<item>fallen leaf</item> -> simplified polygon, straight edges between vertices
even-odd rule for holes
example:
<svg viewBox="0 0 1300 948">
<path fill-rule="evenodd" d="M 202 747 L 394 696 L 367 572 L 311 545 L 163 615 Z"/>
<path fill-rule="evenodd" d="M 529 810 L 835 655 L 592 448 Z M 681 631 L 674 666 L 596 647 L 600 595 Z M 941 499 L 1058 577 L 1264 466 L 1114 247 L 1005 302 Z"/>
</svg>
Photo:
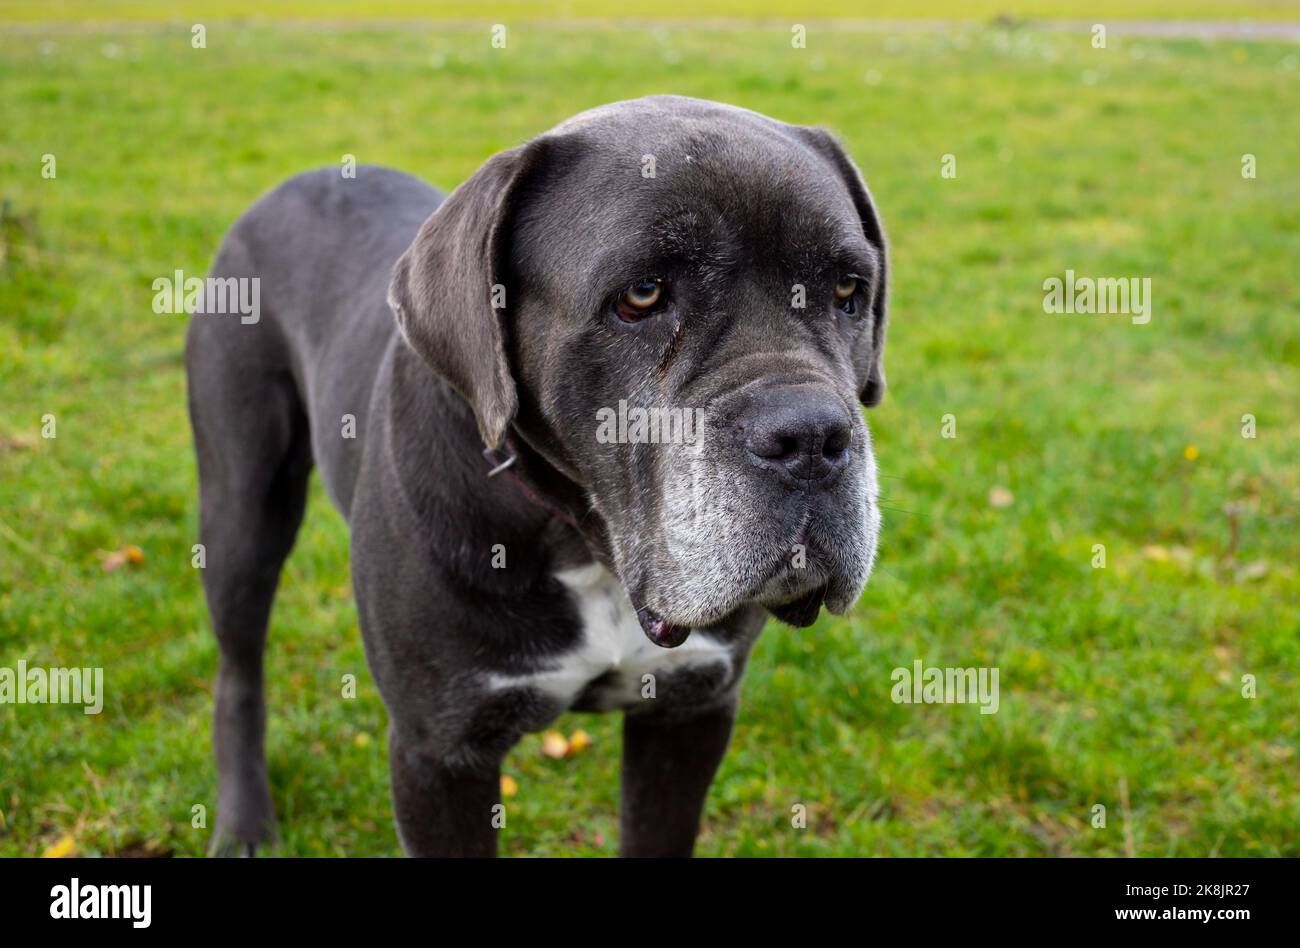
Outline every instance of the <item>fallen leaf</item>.
<svg viewBox="0 0 1300 948">
<path fill-rule="evenodd" d="M 519 789 L 517 781 L 509 775 L 502 775 L 500 779 L 500 792 L 503 797 L 512 797 L 516 795 Z"/>
<path fill-rule="evenodd" d="M 42 854 L 42 858 L 62 858 L 71 855 L 76 850 L 76 842 L 72 835 L 65 835 L 47 849 Z"/>
<path fill-rule="evenodd" d="M 105 572 L 114 572 L 129 564 L 136 565 L 144 562 L 145 557 L 141 548 L 135 545 L 127 545 L 120 549 L 109 553 L 103 559 L 102 566 Z"/>
<path fill-rule="evenodd" d="M 1008 507 L 1014 502 L 1014 495 L 1008 489 L 998 486 L 994 486 L 990 491 L 988 497 L 988 502 L 991 507 L 1000 509 Z"/>
<path fill-rule="evenodd" d="M 1145 557 L 1149 559 L 1161 562 L 1167 562 L 1170 558 L 1169 552 L 1165 547 L 1158 545 L 1150 545 L 1143 547 L 1142 552 Z"/>
<path fill-rule="evenodd" d="M 591 746 L 592 740 L 589 734 L 583 730 L 579 729 L 574 732 L 569 738 L 568 744 L 569 754 L 577 754 Z"/>
<path fill-rule="evenodd" d="M 569 749 L 569 742 L 562 733 L 552 730 L 544 733 L 542 737 L 542 750 L 543 754 L 554 759 L 559 759 L 565 757 Z"/>
<path fill-rule="evenodd" d="M 35 445 L 35 441 L 30 435 L 22 434 L 6 435 L 0 435 L 0 451 L 8 450 L 17 451 L 22 451 L 31 449 Z"/>
<path fill-rule="evenodd" d="M 1237 582 L 1247 582 L 1261 579 L 1267 575 L 1270 569 L 1270 564 L 1264 560 L 1256 560 L 1241 567 L 1236 571 L 1235 578 Z"/>
</svg>

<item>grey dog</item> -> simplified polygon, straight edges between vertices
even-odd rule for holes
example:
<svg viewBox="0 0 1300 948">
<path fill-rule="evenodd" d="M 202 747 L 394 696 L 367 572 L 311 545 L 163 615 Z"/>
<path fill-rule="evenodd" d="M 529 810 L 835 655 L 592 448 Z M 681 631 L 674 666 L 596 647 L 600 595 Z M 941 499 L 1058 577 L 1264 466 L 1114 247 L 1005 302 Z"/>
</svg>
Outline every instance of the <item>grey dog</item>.
<svg viewBox="0 0 1300 948">
<path fill-rule="evenodd" d="M 219 786 L 214 852 L 247 854 L 274 840 L 275 820 L 264 756 L 263 648 L 278 578 L 301 521 L 312 466 L 351 527 L 351 573 L 368 661 L 390 716 L 388 747 L 397 836 L 408 855 L 494 855 L 501 760 L 518 739 L 568 710 L 624 712 L 620 851 L 626 855 L 690 855 L 709 786 L 730 738 L 745 661 L 769 613 L 793 626 L 809 626 L 823 605 L 840 614 L 855 604 L 873 567 L 879 523 L 875 462 L 861 408 L 882 398 L 887 252 L 879 217 L 859 172 L 830 134 L 718 103 L 658 95 L 593 109 L 493 158 L 446 198 L 417 179 L 385 168 L 326 169 L 295 176 L 255 203 L 229 230 L 214 262 L 214 277 L 260 280 L 262 317 L 254 322 L 205 313 L 192 317 L 185 351 L 198 464 L 205 591 L 220 651 L 214 730 Z M 685 411 L 703 420 L 691 430 L 619 424 L 598 437 L 599 420 Z"/>
</svg>

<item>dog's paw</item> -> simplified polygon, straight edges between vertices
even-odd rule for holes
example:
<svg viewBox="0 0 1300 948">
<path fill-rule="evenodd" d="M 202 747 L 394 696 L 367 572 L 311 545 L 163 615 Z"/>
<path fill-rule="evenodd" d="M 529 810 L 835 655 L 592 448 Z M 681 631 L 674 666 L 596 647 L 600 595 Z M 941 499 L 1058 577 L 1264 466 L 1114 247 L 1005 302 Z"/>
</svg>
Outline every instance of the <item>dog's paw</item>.
<svg viewBox="0 0 1300 948">
<path fill-rule="evenodd" d="M 269 831 L 254 839 L 242 838 L 236 833 L 218 828 L 214 833 L 208 849 L 208 857 L 213 858 L 239 858 L 264 857 L 274 855 L 275 840 L 273 832 Z"/>
</svg>

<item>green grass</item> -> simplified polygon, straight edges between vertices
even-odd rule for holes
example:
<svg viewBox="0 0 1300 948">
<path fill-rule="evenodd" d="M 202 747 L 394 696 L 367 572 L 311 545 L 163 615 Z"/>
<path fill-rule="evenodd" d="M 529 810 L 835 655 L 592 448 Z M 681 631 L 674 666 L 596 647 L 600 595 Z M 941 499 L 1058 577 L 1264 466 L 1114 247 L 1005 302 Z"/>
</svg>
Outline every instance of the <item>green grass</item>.
<svg viewBox="0 0 1300 948">
<path fill-rule="evenodd" d="M 0 21 L 140 21 L 205 22 L 228 19 L 285 19 L 455 18 L 507 23 L 563 17 L 607 19 L 613 17 L 674 18 L 732 17 L 808 18 L 899 18 L 990 19 L 994 17 L 1100 19 L 1295 19 L 1300 13 L 1298 0 L 632 0 L 612 4 L 609 0 L 498 0 L 486 5 L 464 0 L 282 0 L 270 6 L 263 0 L 0 0 Z"/>
<path fill-rule="evenodd" d="M 470 31 L 321 32 L 210 28 L 207 50 L 191 50 L 187 33 L 0 35 L 0 200 L 5 201 L 0 269 L 0 662 L 104 667 L 107 705 L 97 718 L 67 706 L 0 706 L 0 855 L 34 855 L 69 834 L 81 853 L 202 853 L 208 832 L 190 828 L 191 806 L 216 803 L 209 734 L 215 651 L 189 551 L 196 534 L 195 476 L 184 404 L 181 319 L 152 313 L 150 281 L 175 269 L 203 271 L 225 229 L 251 200 L 287 175 L 352 154 L 454 186 L 491 154 L 595 103 L 664 90 L 719 99 L 839 131 L 867 175 L 893 237 L 894 288 L 886 402 L 870 416 L 885 485 L 886 523 L 880 567 L 854 615 L 797 632 L 773 625 L 756 648 L 734 743 L 709 798 L 701 854 L 1299 855 L 1300 371 L 1300 136 L 1296 118 L 1300 55 L 1291 45 L 1132 41 L 1093 51 L 1085 36 L 969 30 L 946 35 L 813 33 L 803 52 L 783 32 L 515 31 L 505 52 Z M 268 655 L 270 776 L 288 854 L 394 854 L 381 705 L 366 668 L 348 584 L 346 528 L 317 489 L 277 604 Z M 617 849 L 617 717 L 568 717 L 595 737 L 585 755 L 552 762 L 530 736 L 506 762 L 519 784 L 501 844 L 503 853 L 608 854 Z M 919 658 L 931 665 L 997 665 L 1001 670 L 1001 711 L 890 703 L 890 670 Z M 1152 277 L 1153 321 L 1043 314 L 1041 282 L 1070 268 L 1087 275 Z M 99 557 L 130 543 L 146 553 L 140 566 L 106 574 Z M 340 699 L 341 676 L 359 677 L 358 699 Z M 792 804 L 809 807 L 808 829 L 791 829 Z M 1258 698 L 1240 697 L 1242 674 L 1258 676 Z M 1242 414 L 1258 417 L 1258 438 L 1240 437 Z M 1258 179 L 1239 174 L 1245 152 L 1258 156 Z M 957 155 L 958 178 L 940 178 L 940 159 Z M 44 153 L 57 155 L 57 179 L 40 177 Z M 40 437 L 44 413 L 57 415 L 57 439 Z M 1106 545 L 1107 569 L 1090 568 L 1093 544 Z M 939 436 L 945 413 L 957 416 L 957 439 Z M 992 487 L 1011 490 L 1010 507 L 990 506 Z M 1108 807 L 1107 828 L 1088 825 L 1096 803 Z"/>
</svg>

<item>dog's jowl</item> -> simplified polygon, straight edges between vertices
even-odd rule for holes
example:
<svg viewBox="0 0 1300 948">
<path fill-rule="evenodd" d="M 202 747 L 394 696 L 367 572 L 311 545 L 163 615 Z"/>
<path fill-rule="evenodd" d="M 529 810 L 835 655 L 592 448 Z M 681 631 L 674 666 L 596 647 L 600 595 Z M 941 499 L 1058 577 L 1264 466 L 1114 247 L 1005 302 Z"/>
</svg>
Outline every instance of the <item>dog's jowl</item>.
<svg viewBox="0 0 1300 948">
<path fill-rule="evenodd" d="M 250 207 L 223 240 L 211 278 L 259 281 L 259 320 L 191 319 L 186 356 L 198 463 L 205 590 L 220 649 L 214 739 L 220 780 L 215 851 L 247 853 L 273 841 L 274 817 L 264 758 L 263 644 L 281 567 L 295 541 L 313 465 L 351 528 L 351 570 L 368 659 L 390 715 L 389 754 L 397 835 L 410 855 L 485 855 L 495 853 L 500 761 L 517 739 L 569 709 L 624 712 L 621 851 L 629 855 L 689 855 L 709 784 L 728 743 L 746 658 L 769 613 L 795 627 L 853 606 L 871 572 L 879 523 L 875 464 L 861 408 L 882 398 L 887 254 L 880 221 L 859 172 L 830 134 L 728 106 L 677 97 L 655 97 L 596 108 L 492 159 L 446 198 L 414 177 L 381 168 L 315 171 L 291 179 Z M 609 418 L 670 419 L 646 436 Z"/>
</svg>

